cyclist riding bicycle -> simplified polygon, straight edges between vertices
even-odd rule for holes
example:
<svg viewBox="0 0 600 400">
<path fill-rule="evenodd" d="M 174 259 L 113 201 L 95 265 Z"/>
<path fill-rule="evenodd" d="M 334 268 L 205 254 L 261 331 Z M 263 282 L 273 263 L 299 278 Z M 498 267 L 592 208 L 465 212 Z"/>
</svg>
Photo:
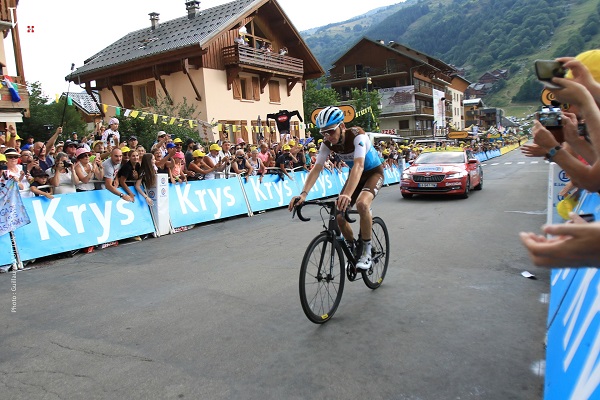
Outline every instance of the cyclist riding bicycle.
<svg viewBox="0 0 600 400">
<path fill-rule="evenodd" d="M 363 129 L 359 127 L 354 127 L 347 129 L 344 123 L 344 113 L 339 107 L 329 106 L 318 113 L 316 120 L 316 125 L 324 137 L 314 166 L 308 175 L 301 194 L 291 199 L 288 209 L 292 211 L 295 206 L 303 203 L 322 170 L 332 151 L 338 154 L 349 167 L 350 171 L 348 178 L 336 202 L 336 206 L 342 213 L 348 208 L 355 204 L 360 218 L 360 233 L 363 244 L 363 250 L 356 267 L 361 270 L 369 270 L 371 266 L 371 237 L 372 227 L 371 204 L 384 182 L 384 172 L 381 160 Z M 354 248 L 354 238 L 352 228 L 341 213 L 337 218 L 338 225 L 346 241 Z"/>
</svg>

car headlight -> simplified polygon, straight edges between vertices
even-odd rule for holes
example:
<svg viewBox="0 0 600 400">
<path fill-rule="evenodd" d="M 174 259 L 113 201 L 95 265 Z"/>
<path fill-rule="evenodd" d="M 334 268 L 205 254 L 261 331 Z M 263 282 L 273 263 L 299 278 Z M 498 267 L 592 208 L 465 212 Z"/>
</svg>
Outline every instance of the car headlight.
<svg viewBox="0 0 600 400">
<path fill-rule="evenodd" d="M 448 177 L 445 178 L 450 179 L 456 179 L 465 177 L 467 174 L 467 172 L 465 171 L 460 171 L 462 172 L 457 172 L 446 176 Z"/>
<path fill-rule="evenodd" d="M 402 179 L 406 180 L 410 180 L 412 179 L 412 175 L 409 173 L 406 172 L 402 173 Z"/>
</svg>

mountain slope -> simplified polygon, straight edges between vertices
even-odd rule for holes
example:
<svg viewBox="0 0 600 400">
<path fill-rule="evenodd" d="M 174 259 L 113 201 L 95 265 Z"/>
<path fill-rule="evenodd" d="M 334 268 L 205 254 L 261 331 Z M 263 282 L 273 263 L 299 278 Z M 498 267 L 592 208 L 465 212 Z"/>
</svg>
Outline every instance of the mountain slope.
<svg viewBox="0 0 600 400">
<path fill-rule="evenodd" d="M 467 78 L 474 83 L 483 72 L 498 68 L 509 70 L 509 80 L 503 82 L 487 100 L 494 100 L 496 106 L 507 106 L 515 96 L 515 101 L 536 101 L 542 86 L 533 81 L 533 60 L 537 58 L 553 58 L 557 56 L 574 55 L 588 49 L 600 47 L 600 3 L 596 0 L 574 0 L 568 1 L 551 0 L 414 0 L 388 7 L 370 19 L 365 15 L 339 24 L 333 24 L 307 32 L 302 33 L 309 46 L 325 69 L 329 69 L 332 61 L 338 58 L 363 36 L 400 43 L 467 70 Z M 523 85 L 525 90 L 518 93 Z"/>
</svg>

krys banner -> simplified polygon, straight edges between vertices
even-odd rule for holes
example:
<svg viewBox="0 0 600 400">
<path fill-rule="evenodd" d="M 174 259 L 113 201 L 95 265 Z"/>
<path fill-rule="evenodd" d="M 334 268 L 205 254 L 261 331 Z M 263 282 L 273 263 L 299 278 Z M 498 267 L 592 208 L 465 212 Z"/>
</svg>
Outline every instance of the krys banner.
<svg viewBox="0 0 600 400">
<path fill-rule="evenodd" d="M 23 203 L 32 223 L 16 230 L 15 236 L 19 253 L 22 260 L 28 260 L 54 254 L 154 232 L 154 227 L 149 209 L 143 198 L 136 194 L 135 203 L 130 203 L 120 199 L 106 190 L 73 193 L 54 196 L 52 200 L 43 197 L 23 198 Z"/>
</svg>

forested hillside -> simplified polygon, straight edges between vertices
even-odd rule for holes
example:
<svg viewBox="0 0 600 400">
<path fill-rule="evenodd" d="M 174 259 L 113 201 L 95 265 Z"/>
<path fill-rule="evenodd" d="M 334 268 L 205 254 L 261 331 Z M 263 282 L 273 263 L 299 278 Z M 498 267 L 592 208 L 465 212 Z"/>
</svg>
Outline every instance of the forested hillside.
<svg viewBox="0 0 600 400">
<path fill-rule="evenodd" d="M 574 55 L 591 48 L 600 48 L 600 2 L 596 0 L 420 0 L 400 4 L 390 7 L 386 16 L 360 22 L 335 24 L 305 33 L 305 41 L 326 69 L 351 46 L 363 36 L 401 43 L 466 70 L 466 77 L 474 83 L 483 72 L 498 68 L 509 70 L 509 80 L 498 86 L 491 97 L 502 106 L 513 101 L 532 101 L 539 97 L 539 85 L 533 78 L 532 62 L 536 58 L 552 58 L 557 56 Z M 340 25 L 346 30 L 343 40 L 340 39 Z M 360 16 L 352 21 L 361 21 Z"/>
</svg>

